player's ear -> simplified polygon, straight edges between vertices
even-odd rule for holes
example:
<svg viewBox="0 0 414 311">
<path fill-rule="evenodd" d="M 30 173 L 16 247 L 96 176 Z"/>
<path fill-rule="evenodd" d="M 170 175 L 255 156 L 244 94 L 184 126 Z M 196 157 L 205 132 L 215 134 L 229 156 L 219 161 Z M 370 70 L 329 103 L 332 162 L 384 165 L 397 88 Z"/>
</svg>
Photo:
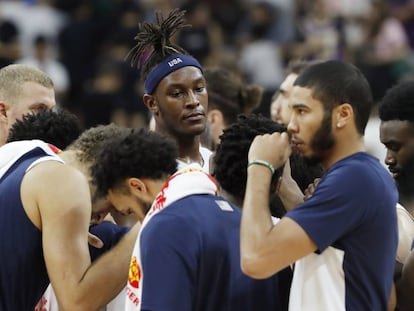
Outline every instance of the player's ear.
<svg viewBox="0 0 414 311">
<path fill-rule="evenodd" d="M 333 119 L 333 124 L 338 128 L 342 128 L 352 120 L 353 120 L 353 109 L 351 105 L 347 103 L 343 103 L 335 108 L 335 111 L 333 115 L 334 121 Z"/>
<path fill-rule="evenodd" d="M 158 115 L 159 110 L 158 108 L 158 104 L 156 98 L 152 95 L 148 94 L 144 94 L 143 98 L 143 102 L 152 113 L 154 116 Z"/>
<path fill-rule="evenodd" d="M 0 102 L 0 117 L 7 117 L 7 106 L 4 102 Z"/>
</svg>

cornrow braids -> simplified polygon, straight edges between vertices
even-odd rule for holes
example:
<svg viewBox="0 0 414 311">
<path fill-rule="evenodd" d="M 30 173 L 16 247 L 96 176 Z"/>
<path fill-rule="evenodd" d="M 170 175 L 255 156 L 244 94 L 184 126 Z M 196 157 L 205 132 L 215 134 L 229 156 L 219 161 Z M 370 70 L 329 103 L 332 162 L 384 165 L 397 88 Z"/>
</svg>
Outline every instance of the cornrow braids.
<svg viewBox="0 0 414 311">
<path fill-rule="evenodd" d="M 144 79 L 154 67 L 167 57 L 174 54 L 182 54 L 189 55 L 189 53 L 179 46 L 171 42 L 171 38 L 181 29 L 191 27 L 191 24 L 185 24 L 184 16 L 186 11 L 176 8 L 170 12 L 166 18 L 158 11 L 155 12 L 156 23 L 143 22 L 139 24 L 139 30 L 134 39 L 137 43 L 127 54 L 126 59 L 131 58 L 131 66 L 136 66 L 141 72 L 141 77 Z"/>
</svg>

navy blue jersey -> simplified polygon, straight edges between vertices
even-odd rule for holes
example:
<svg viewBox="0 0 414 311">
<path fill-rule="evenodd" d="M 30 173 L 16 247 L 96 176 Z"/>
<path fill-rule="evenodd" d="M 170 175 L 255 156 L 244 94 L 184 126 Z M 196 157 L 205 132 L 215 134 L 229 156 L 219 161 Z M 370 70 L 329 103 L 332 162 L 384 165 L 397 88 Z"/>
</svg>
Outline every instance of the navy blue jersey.
<svg viewBox="0 0 414 311">
<path fill-rule="evenodd" d="M 365 153 L 357 153 L 334 164 L 322 178 L 311 198 L 286 214 L 303 228 L 318 247 L 318 252 L 305 257 L 296 263 L 290 298 L 292 310 L 386 310 L 391 289 L 398 241 L 396 210 L 398 195 L 393 179 L 377 159 Z"/>
<path fill-rule="evenodd" d="M 286 298 L 288 294 L 286 290 L 290 283 L 289 270 L 284 271 L 288 274 L 282 285 L 278 274 L 265 280 L 255 280 L 243 274 L 240 267 L 240 232 L 241 212 L 239 208 L 227 202 L 223 198 L 211 195 L 190 195 L 173 203 L 164 210 L 154 216 L 143 229 L 141 237 L 141 252 L 143 275 L 142 310 L 184 311 L 259 310 L 286 310 Z"/>
<path fill-rule="evenodd" d="M 16 162 L 13 165 L 0 180 L 0 230 L 1 234 L 0 243 L 0 311 L 32 310 L 48 286 L 49 282 L 43 255 L 42 244 L 42 234 L 40 230 L 34 226 L 26 214 L 21 201 L 20 190 L 21 183 L 27 169 L 33 162 L 46 155 L 42 149 L 36 148 L 25 155 Z"/>
</svg>

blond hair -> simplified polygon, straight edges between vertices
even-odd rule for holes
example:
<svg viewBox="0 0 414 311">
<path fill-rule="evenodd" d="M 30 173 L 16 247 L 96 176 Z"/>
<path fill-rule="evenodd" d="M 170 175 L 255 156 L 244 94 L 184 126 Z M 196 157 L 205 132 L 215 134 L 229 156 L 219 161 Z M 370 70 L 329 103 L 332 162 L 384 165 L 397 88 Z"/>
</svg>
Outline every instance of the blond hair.
<svg viewBox="0 0 414 311">
<path fill-rule="evenodd" d="M 12 104 L 14 99 L 18 98 L 21 93 L 23 84 L 27 82 L 33 82 L 43 86 L 47 88 L 53 88 L 54 86 L 53 82 L 47 74 L 40 70 L 34 67 L 26 65 L 20 64 L 11 64 L 0 69 L 0 101 L 6 101 L 10 104 Z"/>
</svg>

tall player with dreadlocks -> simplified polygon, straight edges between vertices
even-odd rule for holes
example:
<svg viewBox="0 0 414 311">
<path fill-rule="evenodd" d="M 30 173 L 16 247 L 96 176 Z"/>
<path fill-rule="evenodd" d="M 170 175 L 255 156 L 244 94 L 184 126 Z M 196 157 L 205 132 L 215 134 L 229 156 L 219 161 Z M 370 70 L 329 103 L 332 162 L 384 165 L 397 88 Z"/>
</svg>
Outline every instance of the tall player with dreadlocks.
<svg viewBox="0 0 414 311">
<path fill-rule="evenodd" d="M 171 40 L 174 34 L 181 29 L 191 25 L 185 24 L 184 16 L 185 12 L 175 9 L 165 18 L 160 13 L 156 13 L 156 23 L 141 23 L 139 31 L 135 38 L 137 44 L 129 53 L 127 57 L 131 57 L 131 65 L 136 66 L 141 72 L 141 77 L 144 82 L 144 90 L 143 101 L 155 118 L 155 131 L 169 136 L 174 139 L 178 147 L 179 154 L 177 159 L 180 168 L 190 163 L 199 163 L 205 171 L 208 171 L 209 158 L 211 154 L 209 150 L 200 146 L 200 134 L 206 129 L 206 114 L 208 102 L 206 83 L 200 63 L 179 46 L 174 44 Z"/>
<path fill-rule="evenodd" d="M 91 172 L 99 192 L 106 195 L 116 209 L 150 207 L 145 217 L 131 257 L 129 275 L 126 291 L 126 311 L 144 310 L 216 311 L 235 310 L 247 311 L 264 310 L 282 310 L 278 297 L 278 277 L 265 280 L 255 280 L 241 273 L 239 239 L 241 212 L 239 208 L 218 195 L 218 186 L 213 177 L 202 170 L 199 152 L 199 134 L 204 130 L 207 99 L 205 80 L 198 62 L 168 42 L 171 34 L 182 25 L 182 12 L 174 9 L 165 20 L 158 14 L 156 24 L 144 24 L 137 38 L 140 50 L 133 57 L 133 63 L 144 63 L 149 73 L 145 79 L 145 101 L 155 114 L 157 131 L 168 135 L 177 141 L 182 156 L 188 156 L 194 163 L 185 166 L 172 174 L 154 174 L 154 170 L 147 168 L 164 164 L 166 156 L 154 151 L 153 137 L 159 134 L 134 131 L 127 137 L 114 138 L 110 148 L 102 149 Z M 173 162 L 172 173 L 176 170 L 175 153 L 167 152 Z M 156 45 L 147 48 L 146 41 Z M 145 54 L 145 59 L 138 58 Z"/>
</svg>

